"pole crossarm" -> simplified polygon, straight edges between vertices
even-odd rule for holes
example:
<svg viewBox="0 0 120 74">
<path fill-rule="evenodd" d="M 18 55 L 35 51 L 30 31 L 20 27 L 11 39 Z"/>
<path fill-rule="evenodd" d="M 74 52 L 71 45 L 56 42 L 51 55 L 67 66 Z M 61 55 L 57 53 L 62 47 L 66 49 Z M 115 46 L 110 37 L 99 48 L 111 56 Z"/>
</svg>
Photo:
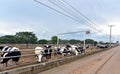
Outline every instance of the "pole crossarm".
<svg viewBox="0 0 120 74">
<path fill-rule="evenodd" d="M 91 30 L 84 30 L 86 31 L 82 31 L 70 32 L 57 34 L 58 35 L 70 34 L 78 33 L 90 31 Z"/>
</svg>

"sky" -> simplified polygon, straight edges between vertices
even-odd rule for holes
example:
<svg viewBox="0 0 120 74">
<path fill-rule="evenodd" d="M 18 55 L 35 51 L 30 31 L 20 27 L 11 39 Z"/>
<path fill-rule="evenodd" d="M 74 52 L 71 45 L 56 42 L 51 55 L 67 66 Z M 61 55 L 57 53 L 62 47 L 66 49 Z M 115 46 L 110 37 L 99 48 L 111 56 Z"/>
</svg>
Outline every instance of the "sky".
<svg viewBox="0 0 120 74">
<path fill-rule="evenodd" d="M 72 19 L 61 14 L 42 5 L 38 3 L 33 0 L 0 0 L 0 36 L 7 35 L 15 35 L 16 31 L 17 32 L 29 31 L 35 33 L 36 35 L 39 39 L 51 39 L 51 37 L 60 33 L 65 33 L 69 32 L 82 31 L 90 30 L 91 33 L 88 35 L 87 36 L 84 32 L 80 33 L 64 35 L 58 36 L 62 39 L 78 39 L 83 40 L 84 38 L 88 38 L 93 39 L 99 41 L 109 41 L 109 37 L 110 27 L 107 25 L 114 25 L 116 26 L 112 27 L 112 41 L 114 42 L 120 40 L 119 38 L 120 34 L 120 20 L 119 22 L 120 16 L 119 18 L 120 14 L 120 0 L 64 0 L 67 2 L 79 11 L 96 24 L 96 26 L 92 24 L 91 24 L 83 17 L 71 8 L 68 5 L 67 8 L 64 2 L 62 5 L 62 0 L 37 0 L 49 6 L 58 10 L 63 13 L 71 16 L 73 15 L 75 19 L 79 20 L 79 22 Z M 53 2 L 56 3 L 57 5 L 62 6 L 65 5 L 62 10 L 51 2 Z M 101 32 L 96 31 L 98 30 L 98 28 Z M 97 30 L 95 28 L 93 27 L 97 27 Z M 60 2 L 58 3 L 55 2 Z"/>
</svg>

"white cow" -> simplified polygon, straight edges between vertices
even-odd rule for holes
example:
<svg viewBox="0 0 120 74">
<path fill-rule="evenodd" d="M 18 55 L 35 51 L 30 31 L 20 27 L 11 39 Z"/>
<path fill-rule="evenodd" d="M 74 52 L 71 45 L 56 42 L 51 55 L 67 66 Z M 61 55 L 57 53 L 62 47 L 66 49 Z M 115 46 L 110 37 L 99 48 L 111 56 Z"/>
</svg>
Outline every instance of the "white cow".
<svg viewBox="0 0 120 74">
<path fill-rule="evenodd" d="M 72 46 L 68 48 L 72 54 L 75 54 L 76 56 L 80 53 L 77 51 L 77 46 L 73 45 L 70 45 Z"/>
<path fill-rule="evenodd" d="M 43 48 L 38 46 L 38 47 L 35 48 L 35 54 L 36 54 L 38 58 L 38 62 L 41 62 L 42 60 L 43 55 L 44 51 L 44 49 Z"/>
<path fill-rule="evenodd" d="M 63 56 L 70 54 L 70 52 L 68 48 L 67 50 L 65 46 L 63 47 L 55 47 L 54 53 L 55 51 L 54 56 L 55 56 L 59 54 Z"/>
<path fill-rule="evenodd" d="M 77 56 L 79 54 L 78 47 L 73 45 L 65 45 L 67 46 L 56 48 L 55 49 L 55 53 L 59 53 L 63 56 L 69 54 L 73 54 Z"/>
</svg>

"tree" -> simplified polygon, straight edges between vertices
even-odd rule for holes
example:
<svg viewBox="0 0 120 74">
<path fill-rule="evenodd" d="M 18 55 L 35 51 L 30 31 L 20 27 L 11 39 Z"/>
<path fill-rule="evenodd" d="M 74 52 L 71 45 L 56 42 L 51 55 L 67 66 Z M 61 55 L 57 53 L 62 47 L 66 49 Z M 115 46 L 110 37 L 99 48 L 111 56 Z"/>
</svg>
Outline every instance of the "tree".
<svg viewBox="0 0 120 74">
<path fill-rule="evenodd" d="M 47 44 L 49 42 L 47 40 L 43 39 L 42 39 L 37 42 L 40 44 Z"/>
<path fill-rule="evenodd" d="M 87 39 L 85 40 L 86 44 L 94 44 L 94 40 L 90 39 Z"/>
<path fill-rule="evenodd" d="M 51 39 L 52 44 L 57 44 L 57 39 L 58 37 L 57 36 L 53 36 Z"/>
<path fill-rule="evenodd" d="M 100 44 L 104 44 L 104 42 L 103 41 L 99 41 Z"/>
<path fill-rule="evenodd" d="M 0 43 L 16 43 L 15 40 L 16 40 L 14 35 L 6 35 L 1 37 L 0 38 Z"/>
<path fill-rule="evenodd" d="M 68 43 L 68 40 L 63 40 L 59 39 L 59 44 L 64 44 Z"/>
<path fill-rule="evenodd" d="M 18 34 L 17 32 L 15 36 L 17 40 L 20 44 L 21 43 L 32 44 L 37 43 L 37 38 L 33 32 L 18 32 Z"/>
<path fill-rule="evenodd" d="M 80 43 L 80 40 L 70 39 L 72 40 L 69 40 L 70 45 L 71 44 L 75 44 Z"/>
<path fill-rule="evenodd" d="M 96 41 L 94 41 L 94 46 L 96 46 L 98 42 Z"/>
</svg>

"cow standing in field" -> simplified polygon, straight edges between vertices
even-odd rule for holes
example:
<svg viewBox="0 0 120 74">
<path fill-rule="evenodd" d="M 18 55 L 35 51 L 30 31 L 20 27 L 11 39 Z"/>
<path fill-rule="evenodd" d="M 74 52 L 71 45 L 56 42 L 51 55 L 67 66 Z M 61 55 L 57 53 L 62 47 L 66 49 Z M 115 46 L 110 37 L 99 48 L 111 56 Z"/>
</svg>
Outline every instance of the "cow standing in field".
<svg viewBox="0 0 120 74">
<path fill-rule="evenodd" d="M 71 45 L 65 45 L 67 46 L 56 48 L 55 51 L 55 56 L 57 54 L 61 54 L 63 56 L 70 54 L 73 54 L 77 56 L 79 52 L 79 48 L 78 50 L 77 46 Z"/>
<path fill-rule="evenodd" d="M 15 62 L 15 64 L 18 64 L 19 58 L 20 60 L 21 53 L 19 49 L 19 48 L 7 46 L 0 46 L 0 50 L 2 51 L 1 57 L 2 57 L 0 61 L 3 65 L 5 62 L 7 68 L 7 64 L 10 59 L 12 59 L 13 62 Z"/>
<path fill-rule="evenodd" d="M 78 47 L 74 45 L 66 45 L 66 48 L 71 52 L 69 53 L 73 54 L 77 56 L 79 54 Z"/>
<path fill-rule="evenodd" d="M 78 49 L 81 54 L 85 54 L 85 49 L 83 47 L 79 46 Z"/>
<path fill-rule="evenodd" d="M 51 59 L 52 49 L 51 50 L 51 45 L 47 45 L 43 46 L 46 48 L 44 50 L 43 48 L 38 46 L 38 47 L 35 48 L 35 54 L 36 54 L 38 58 L 38 62 L 41 62 L 43 57 L 46 57 L 46 59 Z"/>
<path fill-rule="evenodd" d="M 54 52 L 54 56 L 59 55 L 65 56 L 66 55 L 70 54 L 70 50 L 65 47 L 55 47 Z"/>
<path fill-rule="evenodd" d="M 108 45 L 104 44 L 99 44 L 98 43 L 97 48 L 103 49 L 108 48 Z"/>
<path fill-rule="evenodd" d="M 52 49 L 51 50 L 51 45 L 46 45 L 44 46 L 45 48 L 44 52 L 45 51 L 46 60 L 47 59 L 51 59 Z"/>
<path fill-rule="evenodd" d="M 37 46 L 35 49 L 35 53 L 38 59 L 38 62 L 41 62 L 43 57 L 44 49 L 41 47 Z"/>
</svg>

